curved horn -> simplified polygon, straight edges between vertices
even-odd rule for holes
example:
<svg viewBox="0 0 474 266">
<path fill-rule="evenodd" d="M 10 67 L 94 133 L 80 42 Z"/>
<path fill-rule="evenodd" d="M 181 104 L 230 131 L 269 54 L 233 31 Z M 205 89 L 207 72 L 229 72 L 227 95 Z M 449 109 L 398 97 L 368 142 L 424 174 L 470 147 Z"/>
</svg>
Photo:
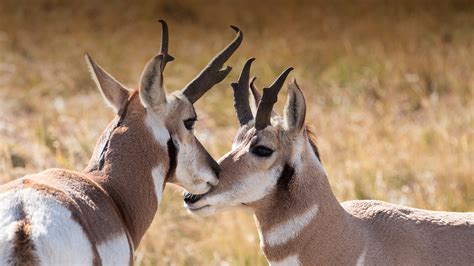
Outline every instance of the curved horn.
<svg viewBox="0 0 474 266">
<path fill-rule="evenodd" d="M 234 106 L 240 125 L 242 126 L 246 124 L 253 119 L 252 111 L 251 111 L 249 103 L 249 83 L 250 69 L 251 65 L 255 58 L 248 59 L 243 68 L 237 83 L 232 83 L 231 85 L 233 89 L 234 93 Z"/>
<path fill-rule="evenodd" d="M 203 70 L 189 83 L 185 87 L 182 92 L 187 98 L 191 103 L 195 103 L 201 96 L 216 84 L 220 82 L 227 76 L 231 69 L 230 65 L 223 69 L 222 68 L 224 64 L 236 50 L 240 45 L 243 39 L 243 35 L 239 28 L 235 26 L 231 26 L 232 29 L 236 31 L 237 34 L 233 41 L 213 58 Z"/>
<path fill-rule="evenodd" d="M 259 130 L 263 129 L 269 125 L 273 107 L 276 102 L 277 102 L 277 98 L 278 94 L 281 89 L 284 82 L 288 75 L 294 68 L 290 67 L 280 74 L 280 75 L 273 83 L 270 87 L 264 89 L 263 95 L 258 106 L 257 112 L 255 120 L 255 129 Z"/>
<path fill-rule="evenodd" d="M 161 43 L 160 54 L 163 54 L 164 59 L 163 68 L 165 67 L 166 63 L 167 63 L 174 60 L 174 57 L 168 54 L 168 47 L 169 37 L 168 26 L 166 22 L 162 19 L 157 20 L 162 24 L 162 36 Z"/>
<path fill-rule="evenodd" d="M 161 46 L 159 54 L 153 57 L 146 65 L 142 74 L 140 85 L 140 97 L 142 97 L 143 101 L 149 105 L 154 106 L 158 105 L 162 103 L 166 102 L 166 96 L 163 84 L 163 72 L 167 63 L 174 60 L 174 57 L 168 54 L 168 43 L 169 39 L 168 28 L 167 24 L 164 20 L 160 19 L 159 21 L 162 25 L 162 33 Z"/>
</svg>

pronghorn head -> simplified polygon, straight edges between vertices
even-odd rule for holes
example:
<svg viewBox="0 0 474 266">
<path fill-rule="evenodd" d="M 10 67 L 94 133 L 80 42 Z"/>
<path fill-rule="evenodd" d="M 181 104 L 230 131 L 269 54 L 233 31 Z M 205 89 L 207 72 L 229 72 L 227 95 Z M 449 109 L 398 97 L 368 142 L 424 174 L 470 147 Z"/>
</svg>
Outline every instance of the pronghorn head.
<svg viewBox="0 0 474 266">
<path fill-rule="evenodd" d="M 174 59 L 168 52 L 168 27 L 164 21 L 160 20 L 163 32 L 160 53 L 152 58 L 145 67 L 142 74 L 138 90 L 130 90 L 126 88 L 105 71 L 88 55 L 86 56 L 93 78 L 108 104 L 113 108 L 117 115 L 115 128 L 106 131 L 110 136 L 102 136 L 103 140 L 121 132 L 113 132 L 117 127 L 125 128 L 129 131 L 146 129 L 148 135 L 153 136 L 155 143 L 145 148 L 149 152 L 159 152 L 168 153 L 167 160 L 159 160 L 161 164 L 170 166 L 162 170 L 162 175 L 166 175 L 166 181 L 177 184 L 194 193 L 204 193 L 218 183 L 218 165 L 194 135 L 193 126 L 197 118 L 193 104 L 207 91 L 225 78 L 230 71 L 231 67 L 222 68 L 224 64 L 240 45 L 243 35 L 237 27 L 232 26 L 237 34 L 234 40 L 218 54 L 214 57 L 202 72 L 183 89 L 167 95 L 163 82 L 163 72 L 167 63 Z M 153 147 L 156 143 L 165 149 L 158 150 Z M 137 143 L 145 141 L 136 138 Z"/>
<path fill-rule="evenodd" d="M 295 182 L 303 184 L 312 180 L 305 180 L 304 175 L 300 176 L 301 180 L 295 180 L 295 172 L 304 172 L 307 160 L 317 161 L 320 172 L 324 174 L 316 147 L 308 135 L 310 134 L 305 125 L 305 117 L 306 107 L 304 97 L 295 80 L 291 81 L 288 87 L 288 96 L 283 117 L 278 116 L 272 109 L 277 100 L 277 95 L 292 68 L 285 70 L 268 88 L 264 88 L 263 97 L 259 95 L 254 84 L 255 78 L 249 83 L 249 73 L 253 58 L 248 60 L 243 69 L 238 82 L 232 84 L 234 92 L 234 105 L 240 125 L 238 132 L 233 142 L 232 149 L 218 161 L 221 168 L 219 184 L 204 195 L 185 198 L 188 209 L 195 214 L 208 215 L 220 210 L 238 207 L 243 207 L 255 212 L 258 208 L 271 206 L 277 202 L 285 204 Z"/>
</svg>

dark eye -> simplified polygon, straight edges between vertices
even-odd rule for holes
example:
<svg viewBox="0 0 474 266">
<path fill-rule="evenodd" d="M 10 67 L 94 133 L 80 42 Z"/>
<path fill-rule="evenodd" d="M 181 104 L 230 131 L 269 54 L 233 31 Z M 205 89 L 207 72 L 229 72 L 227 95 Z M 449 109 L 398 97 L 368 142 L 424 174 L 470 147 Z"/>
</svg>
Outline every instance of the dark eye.
<svg viewBox="0 0 474 266">
<path fill-rule="evenodd" d="M 183 121 L 184 125 L 187 130 L 192 130 L 194 126 L 196 120 L 195 118 L 191 118 Z"/>
<path fill-rule="evenodd" d="M 251 152 L 257 156 L 262 157 L 268 157 L 272 155 L 273 152 L 274 151 L 264 146 L 256 146 L 252 148 Z"/>
</svg>

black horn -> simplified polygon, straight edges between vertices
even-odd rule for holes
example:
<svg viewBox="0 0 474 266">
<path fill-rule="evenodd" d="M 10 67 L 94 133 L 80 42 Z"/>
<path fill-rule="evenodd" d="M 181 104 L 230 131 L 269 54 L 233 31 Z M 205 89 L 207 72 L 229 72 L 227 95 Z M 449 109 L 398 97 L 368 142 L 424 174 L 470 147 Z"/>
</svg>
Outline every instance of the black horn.
<svg viewBox="0 0 474 266">
<path fill-rule="evenodd" d="M 269 125 L 270 125 L 270 120 L 274 104 L 277 102 L 277 98 L 278 94 L 282 87 L 284 82 L 288 75 L 294 68 L 290 67 L 280 74 L 280 76 L 274 81 L 272 85 L 267 88 L 264 88 L 263 94 L 259 103 L 255 120 L 255 129 L 259 130 L 263 129 Z"/>
<path fill-rule="evenodd" d="M 227 76 L 231 69 L 230 65 L 223 69 L 222 68 L 224 64 L 236 50 L 240 45 L 243 39 L 243 35 L 239 28 L 232 26 L 231 27 L 237 34 L 233 41 L 213 58 L 208 64 L 200 73 L 197 77 L 196 77 L 189 83 L 185 87 L 182 91 L 183 93 L 191 103 L 195 103 L 201 96 L 216 84 L 220 82 Z"/>
<path fill-rule="evenodd" d="M 163 60 L 164 60 L 163 64 L 163 68 L 165 67 L 166 63 L 167 63 L 174 60 L 174 57 L 168 54 L 168 49 L 169 37 L 168 26 L 166 22 L 162 19 L 157 20 L 162 24 L 162 35 L 160 52 L 163 56 Z"/>
<path fill-rule="evenodd" d="M 249 58 L 245 64 L 239 77 L 238 82 L 231 84 L 234 94 L 234 106 L 240 125 L 242 126 L 246 124 L 253 119 L 253 117 L 249 103 L 249 89 L 250 83 L 249 85 L 250 71 L 251 65 L 255 58 Z"/>
</svg>

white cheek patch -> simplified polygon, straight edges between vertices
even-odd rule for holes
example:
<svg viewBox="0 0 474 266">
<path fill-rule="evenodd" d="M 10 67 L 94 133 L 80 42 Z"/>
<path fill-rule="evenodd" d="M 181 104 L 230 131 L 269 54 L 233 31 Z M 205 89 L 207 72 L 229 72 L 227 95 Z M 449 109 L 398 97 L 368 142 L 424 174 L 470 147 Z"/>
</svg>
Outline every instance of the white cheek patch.
<svg viewBox="0 0 474 266">
<path fill-rule="evenodd" d="M 164 186 L 164 181 L 166 173 L 167 170 L 161 164 L 160 166 L 154 167 L 152 170 L 152 176 L 155 190 L 155 194 L 157 198 L 158 204 L 160 203 L 162 198 Z"/>
<path fill-rule="evenodd" d="M 170 137 L 169 133 L 165 126 L 163 121 L 160 118 L 155 112 L 155 111 L 147 109 L 147 111 L 145 119 L 145 123 L 149 128 L 151 130 L 152 134 L 159 145 L 165 148 Z"/>
<path fill-rule="evenodd" d="M 262 199 L 273 191 L 277 183 L 281 170 L 276 169 L 270 172 L 259 173 L 248 175 L 239 182 L 234 184 L 227 191 L 212 196 L 206 199 L 209 204 L 220 206 L 230 206 L 239 205 L 242 203 L 251 203 Z"/>
<path fill-rule="evenodd" d="M 281 170 L 276 169 L 268 173 L 258 174 L 254 174 L 250 175 L 246 178 L 240 183 L 235 186 L 235 190 L 238 197 L 241 198 L 243 203 L 249 203 L 257 201 L 264 198 L 266 196 L 274 189 L 277 183 Z"/>
<path fill-rule="evenodd" d="M 187 190 L 194 194 L 202 194 L 208 191 L 210 187 L 208 183 L 212 185 L 217 185 L 218 181 L 217 176 L 211 168 L 207 163 L 200 163 L 206 160 L 198 160 L 200 155 L 205 156 L 197 149 L 198 145 L 179 145 L 180 149 L 178 153 L 177 165 L 176 172 L 176 176 L 177 184 L 183 187 Z"/>
<path fill-rule="evenodd" d="M 128 240 L 126 234 L 120 234 L 98 245 L 97 249 L 101 259 L 103 265 L 123 265 L 127 264 L 130 260 L 130 248 Z"/>
<path fill-rule="evenodd" d="M 5 254 L 11 254 L 11 250 L 4 251 L 9 245 L 3 245 L 2 241 L 10 239 L 15 232 L 12 227 L 14 224 L 16 230 L 16 221 L 21 217 L 15 217 L 20 206 L 29 219 L 31 232 L 30 238 L 35 248 L 35 254 L 43 265 L 70 265 L 75 264 L 88 265 L 92 265 L 93 261 L 93 255 L 92 246 L 87 236 L 80 225 L 72 217 L 70 210 L 63 206 L 56 200 L 30 188 L 27 188 L 12 192 L 4 193 L 0 196 L 0 217 L 2 217 L 0 224 L 0 263 L 6 257 Z"/>
<path fill-rule="evenodd" d="M 286 257 L 286 258 L 275 262 L 269 261 L 270 266 L 299 266 L 300 264 L 300 262 L 297 255 L 293 255 Z"/>
<path fill-rule="evenodd" d="M 267 232 L 263 233 L 264 237 L 264 241 L 271 247 L 276 246 L 283 244 L 292 239 L 296 238 L 305 227 L 314 219 L 317 214 L 318 210 L 318 205 L 314 205 L 301 214 L 297 215 L 293 218 L 286 221 L 273 227 Z"/>
</svg>

